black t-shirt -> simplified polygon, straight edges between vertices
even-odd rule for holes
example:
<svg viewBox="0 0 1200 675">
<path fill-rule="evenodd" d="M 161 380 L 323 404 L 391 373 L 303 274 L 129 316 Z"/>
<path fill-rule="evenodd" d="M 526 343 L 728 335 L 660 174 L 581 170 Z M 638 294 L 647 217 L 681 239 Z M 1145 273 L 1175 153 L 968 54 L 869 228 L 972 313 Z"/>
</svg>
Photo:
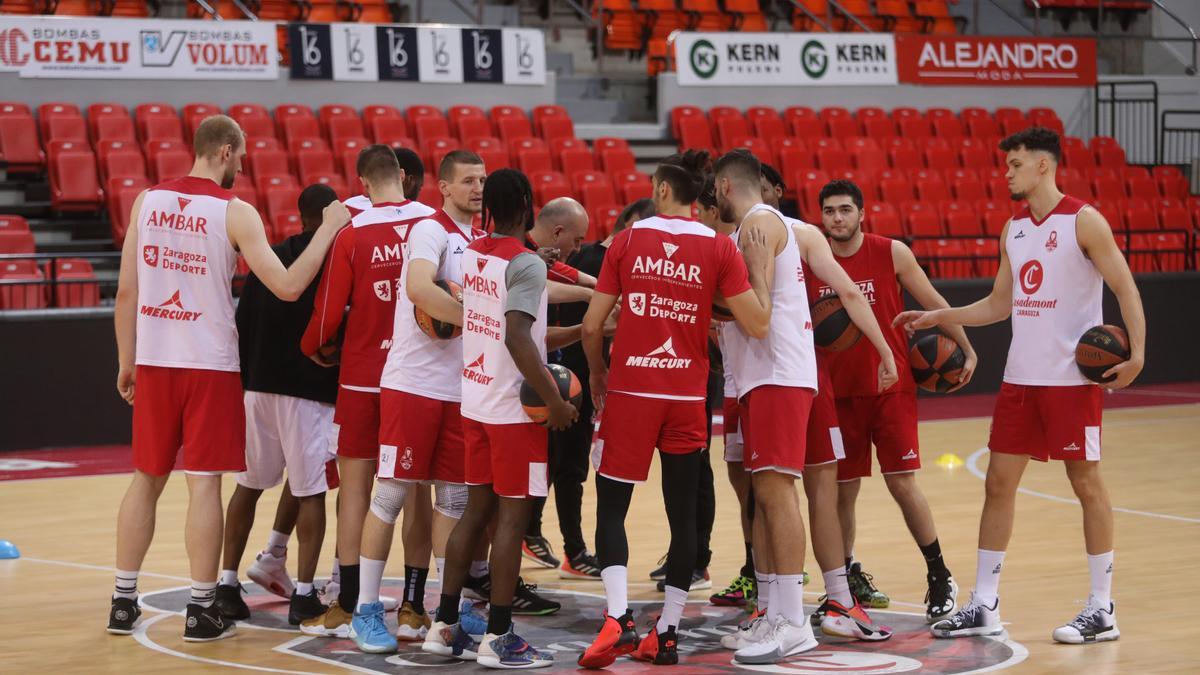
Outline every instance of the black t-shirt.
<svg viewBox="0 0 1200 675">
<path fill-rule="evenodd" d="M 333 404 L 337 399 L 338 367 L 325 368 L 316 364 L 300 351 L 300 341 L 311 316 L 319 279 L 315 278 L 298 300 L 289 302 L 278 299 L 253 273 L 247 277 L 236 312 L 243 388 L 247 390 L 284 395 Z M 285 267 L 291 265 L 311 242 L 314 233 L 308 232 L 292 236 L 273 248 Z"/>
<path fill-rule="evenodd" d="M 567 260 L 567 264 L 594 277 L 598 277 L 607 249 L 601 242 L 593 242 L 585 245 Z M 568 367 L 582 380 L 586 381 L 589 371 L 581 343 L 577 342 L 560 349 L 556 362 Z M 550 323 L 559 326 L 573 326 L 581 323 L 589 304 L 585 302 L 557 304 L 556 320 Z"/>
</svg>

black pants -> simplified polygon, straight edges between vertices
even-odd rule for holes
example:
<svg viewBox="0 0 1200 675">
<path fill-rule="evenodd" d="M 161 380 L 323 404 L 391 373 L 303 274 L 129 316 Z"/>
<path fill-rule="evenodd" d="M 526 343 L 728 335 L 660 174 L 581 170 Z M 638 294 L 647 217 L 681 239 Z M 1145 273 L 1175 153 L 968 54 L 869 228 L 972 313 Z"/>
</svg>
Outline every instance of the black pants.
<svg viewBox="0 0 1200 675">
<path fill-rule="evenodd" d="M 587 549 L 581 529 L 581 507 L 584 484 L 587 480 L 594 426 L 592 419 L 594 408 L 591 401 L 589 384 L 584 370 L 584 377 L 580 378 L 583 392 L 579 418 L 574 425 L 562 431 L 550 431 L 548 444 L 549 466 L 549 481 L 553 485 L 556 510 L 563 539 L 564 552 L 568 560 Z M 535 499 L 527 536 L 541 536 L 542 516 L 546 498 Z"/>
</svg>

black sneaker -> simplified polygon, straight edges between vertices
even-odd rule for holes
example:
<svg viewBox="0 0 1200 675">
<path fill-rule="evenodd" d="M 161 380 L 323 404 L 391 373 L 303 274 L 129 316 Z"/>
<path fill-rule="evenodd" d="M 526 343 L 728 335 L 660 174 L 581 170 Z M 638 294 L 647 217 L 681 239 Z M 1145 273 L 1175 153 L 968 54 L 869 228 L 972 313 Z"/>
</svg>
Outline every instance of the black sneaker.
<svg viewBox="0 0 1200 675">
<path fill-rule="evenodd" d="M 937 638 L 954 638 L 976 636 L 988 636 L 999 635 L 1004 632 L 998 610 L 998 599 L 989 607 L 980 602 L 972 592 L 969 602 L 947 618 L 933 624 L 930 629 L 932 635 Z"/>
<path fill-rule="evenodd" d="M 701 569 L 699 570 L 694 570 L 691 579 L 689 591 L 702 590 L 712 588 L 712 583 L 708 573 L 707 569 Z M 658 581 L 656 587 L 659 592 L 665 592 L 665 576 L 662 580 Z"/>
<path fill-rule="evenodd" d="M 597 557 L 585 550 L 563 562 L 558 572 L 559 577 L 563 579 L 573 579 L 596 580 L 601 579 L 601 569 Z"/>
<path fill-rule="evenodd" d="M 535 593 L 537 584 L 526 584 L 519 576 L 512 603 L 512 614 L 517 615 L 533 615 L 542 616 L 556 613 L 562 608 L 560 603 L 544 598 Z"/>
<path fill-rule="evenodd" d="M 326 611 L 327 607 L 321 603 L 315 588 L 306 595 L 301 595 L 294 591 L 290 599 L 288 621 L 290 625 L 296 626 L 305 621 L 321 615 Z"/>
<path fill-rule="evenodd" d="M 926 617 L 927 623 L 932 624 L 952 614 L 957 607 L 956 603 L 958 590 L 957 584 L 948 572 L 939 572 L 927 574 L 928 589 L 925 600 L 927 606 Z"/>
<path fill-rule="evenodd" d="M 236 625 L 234 621 L 223 618 L 220 611 L 214 605 L 206 608 L 194 603 L 189 603 L 186 608 L 186 619 L 183 640 L 187 642 L 206 642 L 218 640 L 234 636 L 236 632 Z"/>
<path fill-rule="evenodd" d="M 540 566 L 549 569 L 559 568 L 561 562 L 553 553 L 550 543 L 544 536 L 527 536 L 523 537 L 522 548 L 522 556 Z"/>
<path fill-rule="evenodd" d="M 875 609 L 886 609 L 890 603 L 888 596 L 877 589 L 873 583 L 873 577 L 862 570 L 861 563 L 855 561 L 847 570 L 846 574 L 849 587 L 852 594 L 864 607 Z"/>
<path fill-rule="evenodd" d="M 239 583 L 235 586 L 217 585 L 214 604 L 220 612 L 223 618 L 230 620 L 249 620 L 251 615 L 249 608 L 241 596 L 245 591 L 244 587 Z"/>
<path fill-rule="evenodd" d="M 637 660 L 649 661 L 655 665 L 677 665 L 679 660 L 677 649 L 678 640 L 676 626 L 669 626 L 665 632 L 658 633 L 652 625 L 647 635 L 643 640 L 638 651 L 633 657 Z M 655 652 L 651 655 L 648 651 L 655 647 Z M 656 640 L 656 647 L 652 646 L 651 640 Z"/>
<path fill-rule="evenodd" d="M 666 566 L 667 554 L 665 554 L 658 560 L 658 566 L 650 572 L 649 576 L 652 580 L 661 581 L 665 579 L 666 573 Z"/>
<path fill-rule="evenodd" d="M 107 633 L 117 635 L 131 635 L 141 615 L 137 599 L 121 598 L 113 598 L 111 606 Z"/>
<path fill-rule="evenodd" d="M 485 602 L 490 602 L 491 582 L 490 573 L 486 573 L 480 577 L 475 577 L 469 575 L 462 589 L 463 596 L 469 599 Z"/>
</svg>

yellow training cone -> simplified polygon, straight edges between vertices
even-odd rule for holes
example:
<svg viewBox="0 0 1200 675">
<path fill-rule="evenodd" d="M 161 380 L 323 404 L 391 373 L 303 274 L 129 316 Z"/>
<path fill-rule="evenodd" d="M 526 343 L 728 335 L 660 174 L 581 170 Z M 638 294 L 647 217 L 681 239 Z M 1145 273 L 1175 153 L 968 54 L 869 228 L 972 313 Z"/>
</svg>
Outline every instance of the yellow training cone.
<svg viewBox="0 0 1200 675">
<path fill-rule="evenodd" d="M 944 453 L 936 461 L 937 465 L 945 468 L 952 469 L 963 465 L 965 463 L 958 456 L 952 453 Z"/>
</svg>

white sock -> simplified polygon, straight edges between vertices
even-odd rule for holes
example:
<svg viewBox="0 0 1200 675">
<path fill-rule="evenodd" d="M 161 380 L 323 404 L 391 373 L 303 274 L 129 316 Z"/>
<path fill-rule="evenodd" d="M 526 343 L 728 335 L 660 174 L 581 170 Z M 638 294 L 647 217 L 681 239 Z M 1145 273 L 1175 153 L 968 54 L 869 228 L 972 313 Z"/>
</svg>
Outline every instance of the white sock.
<svg viewBox="0 0 1200 675">
<path fill-rule="evenodd" d="M 777 575 L 774 582 L 776 584 L 773 590 L 777 595 L 774 605 L 778 605 L 778 611 L 781 616 L 795 626 L 802 626 L 806 621 L 803 605 L 803 574 Z"/>
<path fill-rule="evenodd" d="M 238 584 L 238 574 L 237 570 L 222 570 L 219 577 L 219 585 L 226 586 L 232 586 L 236 587 Z"/>
<path fill-rule="evenodd" d="M 193 580 L 191 582 L 191 595 L 190 602 L 206 608 L 211 606 L 214 601 L 217 582 L 200 582 Z"/>
<path fill-rule="evenodd" d="M 1112 570 L 1114 551 L 1096 555 L 1088 555 L 1088 561 L 1091 584 L 1091 594 L 1099 606 L 1105 609 L 1109 607 L 1111 600 Z"/>
<path fill-rule="evenodd" d="M 287 548 L 291 535 L 272 530 L 268 538 L 268 542 L 265 551 L 277 558 L 282 558 L 286 556 Z"/>
<path fill-rule="evenodd" d="M 480 560 L 472 561 L 469 573 L 471 577 L 478 578 L 487 575 L 489 571 L 488 561 L 486 559 Z"/>
<path fill-rule="evenodd" d="M 359 575 L 360 579 L 360 588 L 358 602 L 359 607 L 367 604 L 380 602 L 380 589 L 386 561 L 373 560 L 360 555 Z"/>
<path fill-rule="evenodd" d="M 670 626 L 678 627 L 688 596 L 688 591 L 671 586 L 665 586 L 665 599 L 662 612 L 656 626 L 656 633 L 665 633 Z"/>
<path fill-rule="evenodd" d="M 768 575 L 767 588 L 772 601 L 766 609 L 766 617 L 769 623 L 773 624 L 778 621 L 781 598 L 778 594 L 777 576 L 774 572 Z"/>
<path fill-rule="evenodd" d="M 446 558 L 442 557 L 438 557 L 434 556 L 434 561 L 437 574 L 437 577 L 440 582 L 444 580 L 444 570 Z"/>
<path fill-rule="evenodd" d="M 113 594 L 113 598 L 124 598 L 136 600 L 138 596 L 137 589 L 137 582 L 140 571 L 129 571 L 117 570 L 115 577 L 115 589 Z"/>
<path fill-rule="evenodd" d="M 756 570 L 755 574 L 757 589 L 757 606 L 759 611 L 767 611 L 769 607 L 770 591 L 771 590 L 769 580 L 770 575 Z"/>
<path fill-rule="evenodd" d="M 853 597 L 849 591 L 848 580 L 844 569 L 836 569 L 822 573 L 827 596 L 832 600 L 842 605 L 848 609 L 852 607 L 854 602 Z"/>
<path fill-rule="evenodd" d="M 329 582 L 340 586 L 340 562 L 338 558 L 334 556 L 333 561 L 332 573 L 331 571 Z"/>
<path fill-rule="evenodd" d="M 607 604 L 607 612 L 609 616 L 620 617 L 629 609 L 627 595 L 627 566 L 614 565 L 602 569 L 601 576 L 604 585 Z"/>
<path fill-rule="evenodd" d="M 978 555 L 977 570 L 974 594 L 982 603 L 989 607 L 994 606 L 998 597 L 998 590 L 1003 560 L 1005 556 L 1005 551 L 991 551 L 983 549 L 978 549 Z"/>
<path fill-rule="evenodd" d="M 296 582 L 295 593 L 300 596 L 307 596 L 312 592 L 313 588 L 313 583 L 309 582 Z"/>
</svg>

